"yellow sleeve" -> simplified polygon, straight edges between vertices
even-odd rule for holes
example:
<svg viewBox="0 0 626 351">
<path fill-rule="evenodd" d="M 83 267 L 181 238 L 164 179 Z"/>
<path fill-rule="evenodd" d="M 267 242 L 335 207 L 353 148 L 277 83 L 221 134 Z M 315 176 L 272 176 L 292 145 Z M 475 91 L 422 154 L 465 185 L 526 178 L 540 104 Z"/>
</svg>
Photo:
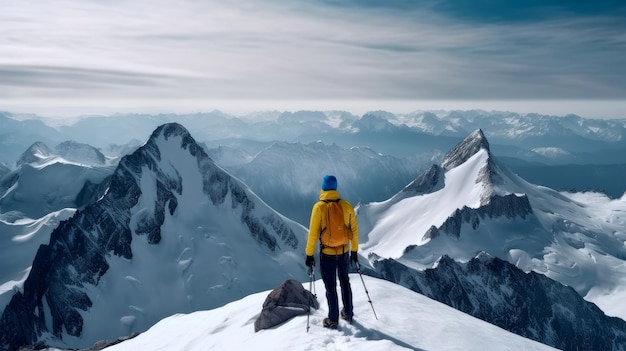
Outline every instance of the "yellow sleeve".
<svg viewBox="0 0 626 351">
<path fill-rule="evenodd" d="M 307 256 L 312 256 L 314 255 L 317 242 L 319 239 L 321 228 L 321 213 L 319 203 L 316 203 L 313 207 L 311 215 L 308 236 L 305 252 Z"/>
<path fill-rule="evenodd" d="M 359 233 L 357 220 L 356 215 L 353 208 L 351 206 L 350 215 L 350 227 L 352 231 L 353 236 L 351 241 L 350 242 L 350 250 L 357 253 L 358 249 Z"/>
</svg>

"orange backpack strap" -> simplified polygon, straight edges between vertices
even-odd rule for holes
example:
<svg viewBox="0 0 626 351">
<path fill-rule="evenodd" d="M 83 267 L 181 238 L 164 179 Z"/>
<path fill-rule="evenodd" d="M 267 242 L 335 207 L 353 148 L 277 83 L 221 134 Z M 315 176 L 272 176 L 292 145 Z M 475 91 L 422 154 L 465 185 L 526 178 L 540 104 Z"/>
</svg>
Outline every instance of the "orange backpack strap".
<svg viewBox="0 0 626 351">
<path fill-rule="evenodd" d="M 320 230 L 320 234 L 319 238 L 321 244 L 322 241 L 322 235 L 326 230 L 328 225 L 327 224 L 328 223 L 322 223 L 321 225 L 322 229 Z M 322 202 L 326 204 L 326 208 L 327 208 L 327 204 L 332 201 L 339 201 L 339 199 L 337 200 L 321 200 L 318 202 Z M 328 222 L 328 215 L 326 218 L 326 222 Z M 324 224 L 326 224 L 327 225 L 325 227 Z"/>
</svg>

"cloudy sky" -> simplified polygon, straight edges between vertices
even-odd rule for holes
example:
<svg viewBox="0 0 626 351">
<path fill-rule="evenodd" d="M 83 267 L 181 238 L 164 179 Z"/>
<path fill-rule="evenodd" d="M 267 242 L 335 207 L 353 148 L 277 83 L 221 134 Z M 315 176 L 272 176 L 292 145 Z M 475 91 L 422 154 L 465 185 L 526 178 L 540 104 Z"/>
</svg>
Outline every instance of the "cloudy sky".
<svg viewBox="0 0 626 351">
<path fill-rule="evenodd" d="M 626 1 L 557 0 L 263 0 L 1 0 L 0 5 L 0 109 L 50 114 L 125 111 L 148 108 L 181 112 L 220 109 L 232 112 L 263 109 L 343 109 L 357 113 L 380 108 L 397 112 L 434 108 L 493 108 L 520 112 L 575 113 L 588 117 L 626 118 Z"/>
</svg>

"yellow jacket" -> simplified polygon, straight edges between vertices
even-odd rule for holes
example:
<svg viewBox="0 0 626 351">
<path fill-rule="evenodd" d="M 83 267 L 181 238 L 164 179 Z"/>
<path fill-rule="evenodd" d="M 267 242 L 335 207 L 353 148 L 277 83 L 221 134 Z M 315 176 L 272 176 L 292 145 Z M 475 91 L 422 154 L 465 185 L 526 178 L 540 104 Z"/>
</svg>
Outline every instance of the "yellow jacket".
<svg viewBox="0 0 626 351">
<path fill-rule="evenodd" d="M 320 191 L 320 202 L 317 202 L 313 207 L 311 215 L 307 243 L 305 252 L 307 256 L 313 256 L 322 228 L 327 221 L 327 213 L 321 210 L 322 201 L 327 200 L 335 200 L 339 199 L 339 194 L 337 190 Z M 350 251 L 358 252 L 358 226 L 356 216 L 352 205 L 348 202 L 342 199 L 339 203 L 342 207 L 344 215 L 344 221 L 347 227 L 352 230 L 353 236 L 349 243 L 340 248 L 333 248 L 327 247 L 322 250 L 323 253 L 332 255 L 339 254 Z"/>
</svg>

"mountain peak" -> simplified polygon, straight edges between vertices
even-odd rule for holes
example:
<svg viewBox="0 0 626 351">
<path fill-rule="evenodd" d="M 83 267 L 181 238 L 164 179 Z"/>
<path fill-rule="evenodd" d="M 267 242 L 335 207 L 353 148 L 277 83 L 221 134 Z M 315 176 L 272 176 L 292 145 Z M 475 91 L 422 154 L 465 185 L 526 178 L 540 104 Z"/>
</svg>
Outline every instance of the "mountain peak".
<svg viewBox="0 0 626 351">
<path fill-rule="evenodd" d="M 465 162 L 476 153 L 482 149 L 484 149 L 489 152 L 490 151 L 489 144 L 481 129 L 477 129 L 457 145 L 447 154 L 442 163 L 441 167 L 448 170 L 456 167 Z"/>
<path fill-rule="evenodd" d="M 172 122 L 161 125 L 155 129 L 151 136 L 150 135 L 150 140 L 157 139 L 162 136 L 166 141 L 171 137 L 180 136 L 183 140 L 183 145 L 187 145 L 190 140 L 195 144 L 195 142 L 188 130 L 182 125 L 176 122 Z"/>
<path fill-rule="evenodd" d="M 26 151 L 24 151 L 17 162 L 17 167 L 23 164 L 34 163 L 38 161 L 43 157 L 47 157 L 51 155 L 52 151 L 45 143 L 37 141 L 32 144 Z"/>
<path fill-rule="evenodd" d="M 171 123 L 158 127 L 144 145 L 131 154 L 124 156 L 111 177 L 107 190 L 97 201 L 86 206 L 51 232 L 49 244 L 40 246 L 22 291 L 13 295 L 0 318 L 0 350 L 13 349 L 32 344 L 65 345 L 75 348 L 85 348 L 97 340 L 108 339 L 134 331 L 143 331 L 160 319 L 168 315 L 215 307 L 258 290 L 268 288 L 289 277 L 303 275 L 305 271 L 298 263 L 298 252 L 303 252 L 304 227 L 286 219 L 268 206 L 243 184 L 215 164 L 181 124 Z M 47 301 L 44 309 L 39 301 Z M 155 297 L 154 291 L 162 292 Z"/>
<path fill-rule="evenodd" d="M 106 162 L 106 157 L 96 148 L 90 145 L 73 141 L 64 141 L 56 146 L 55 149 L 58 154 L 65 159 L 70 161 L 89 164 L 95 164 L 104 165 Z"/>
</svg>

